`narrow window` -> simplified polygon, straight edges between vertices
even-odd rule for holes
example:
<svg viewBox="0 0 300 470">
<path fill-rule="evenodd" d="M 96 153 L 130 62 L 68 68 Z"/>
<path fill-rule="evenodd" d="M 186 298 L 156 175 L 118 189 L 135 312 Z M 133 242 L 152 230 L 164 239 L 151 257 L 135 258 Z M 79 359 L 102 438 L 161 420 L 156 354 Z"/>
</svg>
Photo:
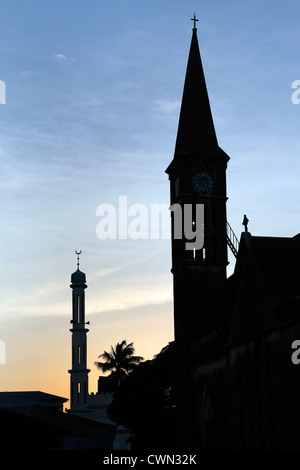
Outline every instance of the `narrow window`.
<svg viewBox="0 0 300 470">
<path fill-rule="evenodd" d="M 77 382 L 77 402 L 79 405 L 80 397 L 80 387 L 81 389 L 80 385 L 80 382 Z"/>
<path fill-rule="evenodd" d="M 77 298 L 77 323 L 80 323 L 80 295 L 78 295 Z"/>
</svg>

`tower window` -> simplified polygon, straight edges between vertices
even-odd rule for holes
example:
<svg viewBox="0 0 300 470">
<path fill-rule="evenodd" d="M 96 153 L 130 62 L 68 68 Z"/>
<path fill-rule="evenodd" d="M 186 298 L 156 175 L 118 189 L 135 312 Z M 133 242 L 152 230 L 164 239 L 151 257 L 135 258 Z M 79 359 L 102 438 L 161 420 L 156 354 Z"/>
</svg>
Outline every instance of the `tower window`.
<svg viewBox="0 0 300 470">
<path fill-rule="evenodd" d="M 81 361 L 81 346 L 78 346 L 78 362 L 80 365 Z"/>
<path fill-rule="evenodd" d="M 77 323 L 80 323 L 80 297 L 78 294 L 77 299 Z"/>
<path fill-rule="evenodd" d="M 77 382 L 77 403 L 79 403 L 80 399 L 80 392 L 81 386 L 80 382 Z"/>
</svg>

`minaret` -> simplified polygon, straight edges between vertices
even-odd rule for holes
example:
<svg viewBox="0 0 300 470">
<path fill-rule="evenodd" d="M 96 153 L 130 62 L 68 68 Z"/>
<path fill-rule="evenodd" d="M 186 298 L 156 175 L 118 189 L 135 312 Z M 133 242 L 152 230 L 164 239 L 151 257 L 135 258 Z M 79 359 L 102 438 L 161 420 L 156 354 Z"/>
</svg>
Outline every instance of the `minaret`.
<svg viewBox="0 0 300 470">
<path fill-rule="evenodd" d="M 90 371 L 87 367 L 87 333 L 89 330 L 85 328 L 85 290 L 87 287 L 85 274 L 79 270 L 79 256 L 82 251 L 76 251 L 77 257 L 77 270 L 71 275 L 72 303 L 72 317 L 71 324 L 74 326 L 70 330 L 72 334 L 72 369 L 68 371 L 70 374 L 70 412 L 83 412 L 87 411 L 88 389 L 88 374 Z"/>
<path fill-rule="evenodd" d="M 204 224 L 204 245 L 196 250 L 187 250 L 187 239 L 184 235 L 180 237 L 175 237 L 175 212 L 171 213 L 172 217 L 172 270 L 173 278 L 175 343 L 178 351 L 177 360 L 177 368 L 180 374 L 180 383 L 178 387 L 178 408 L 181 408 L 181 429 L 188 429 L 192 432 L 191 416 L 194 412 L 191 393 L 192 387 L 192 371 L 189 365 L 193 356 L 192 342 L 196 333 L 198 337 L 205 332 L 206 323 L 210 320 L 210 311 L 203 307 L 205 298 L 214 294 L 226 281 L 227 252 L 226 229 L 226 170 L 229 156 L 218 146 L 197 38 L 196 19 L 194 15 L 194 24 L 184 86 L 174 157 L 166 171 L 169 176 L 171 208 L 175 205 L 181 209 L 183 234 L 186 222 L 190 223 L 189 234 L 196 229 L 196 223 Z M 204 220 L 196 217 L 200 204 L 204 211 Z M 193 216 L 188 219 L 186 213 L 188 207 L 192 207 Z"/>
</svg>

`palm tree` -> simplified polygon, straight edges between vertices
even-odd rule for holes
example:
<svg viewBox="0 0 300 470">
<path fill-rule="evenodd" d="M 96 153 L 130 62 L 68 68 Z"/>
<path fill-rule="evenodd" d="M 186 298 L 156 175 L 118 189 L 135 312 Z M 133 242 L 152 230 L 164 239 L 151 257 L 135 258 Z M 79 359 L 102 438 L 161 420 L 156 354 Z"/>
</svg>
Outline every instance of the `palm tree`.
<svg viewBox="0 0 300 470">
<path fill-rule="evenodd" d="M 115 348 L 111 345 L 111 352 L 104 351 L 98 358 L 102 358 L 105 362 L 95 362 L 96 367 L 103 372 L 111 371 L 114 376 L 118 379 L 118 383 L 132 371 L 144 358 L 140 356 L 133 356 L 135 350 L 133 346 L 133 342 L 127 345 L 126 339 L 121 342 L 116 344 Z"/>
</svg>

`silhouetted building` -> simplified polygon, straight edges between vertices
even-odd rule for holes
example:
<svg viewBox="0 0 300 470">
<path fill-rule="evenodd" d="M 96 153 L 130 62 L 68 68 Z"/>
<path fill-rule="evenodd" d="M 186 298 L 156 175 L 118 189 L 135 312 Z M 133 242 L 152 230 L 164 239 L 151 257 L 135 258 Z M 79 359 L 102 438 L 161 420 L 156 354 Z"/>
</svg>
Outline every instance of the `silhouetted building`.
<svg viewBox="0 0 300 470">
<path fill-rule="evenodd" d="M 70 411 L 81 414 L 87 412 L 88 392 L 88 375 L 90 371 L 87 367 L 87 334 L 89 330 L 86 328 L 85 315 L 85 290 L 87 287 L 85 274 L 79 270 L 79 253 L 78 253 L 77 270 L 71 275 L 72 301 L 72 319 L 71 321 L 72 327 L 71 331 L 72 335 L 72 369 L 69 370 L 70 376 Z"/>
<path fill-rule="evenodd" d="M 119 381 L 115 374 L 113 373 L 112 373 L 108 376 L 99 376 L 98 383 L 98 393 L 111 393 L 115 392 L 118 385 Z"/>
<path fill-rule="evenodd" d="M 19 391 L 15 392 L 0 392 L 0 409 L 1 429 L 0 450 L 5 451 L 30 451 L 33 458 L 39 450 L 97 450 L 102 449 L 109 450 L 113 449 L 115 437 L 116 426 L 93 421 L 69 414 L 63 413 L 63 405 L 68 399 L 37 391 Z"/>
<path fill-rule="evenodd" d="M 229 157 L 218 145 L 198 45 L 197 30 L 194 26 L 187 67 L 174 158 L 166 171 L 170 180 L 172 215 L 172 266 L 174 293 L 174 322 L 177 357 L 178 382 L 177 386 L 179 446 L 201 449 L 273 449 L 300 448 L 300 406 L 299 402 L 300 370 L 291 362 L 292 342 L 300 337 L 300 238 L 255 237 L 248 230 L 248 219 L 244 215 L 245 230 L 238 241 L 227 221 L 226 208 L 226 171 Z M 203 222 L 196 209 L 199 204 L 204 205 L 204 246 L 200 249 L 187 249 L 191 231 L 196 231 Z M 237 259 L 233 275 L 227 278 L 228 245 Z M 181 208 L 183 237 L 178 237 L 178 216 L 174 204 Z"/>
<path fill-rule="evenodd" d="M 63 405 L 69 400 L 66 398 L 39 391 L 13 391 L 11 392 L 0 392 L 0 408 L 7 408 L 5 409 L 13 408 L 16 410 L 16 408 L 29 410 L 33 406 L 38 406 L 51 409 L 54 409 L 58 411 L 63 411 Z"/>
</svg>

